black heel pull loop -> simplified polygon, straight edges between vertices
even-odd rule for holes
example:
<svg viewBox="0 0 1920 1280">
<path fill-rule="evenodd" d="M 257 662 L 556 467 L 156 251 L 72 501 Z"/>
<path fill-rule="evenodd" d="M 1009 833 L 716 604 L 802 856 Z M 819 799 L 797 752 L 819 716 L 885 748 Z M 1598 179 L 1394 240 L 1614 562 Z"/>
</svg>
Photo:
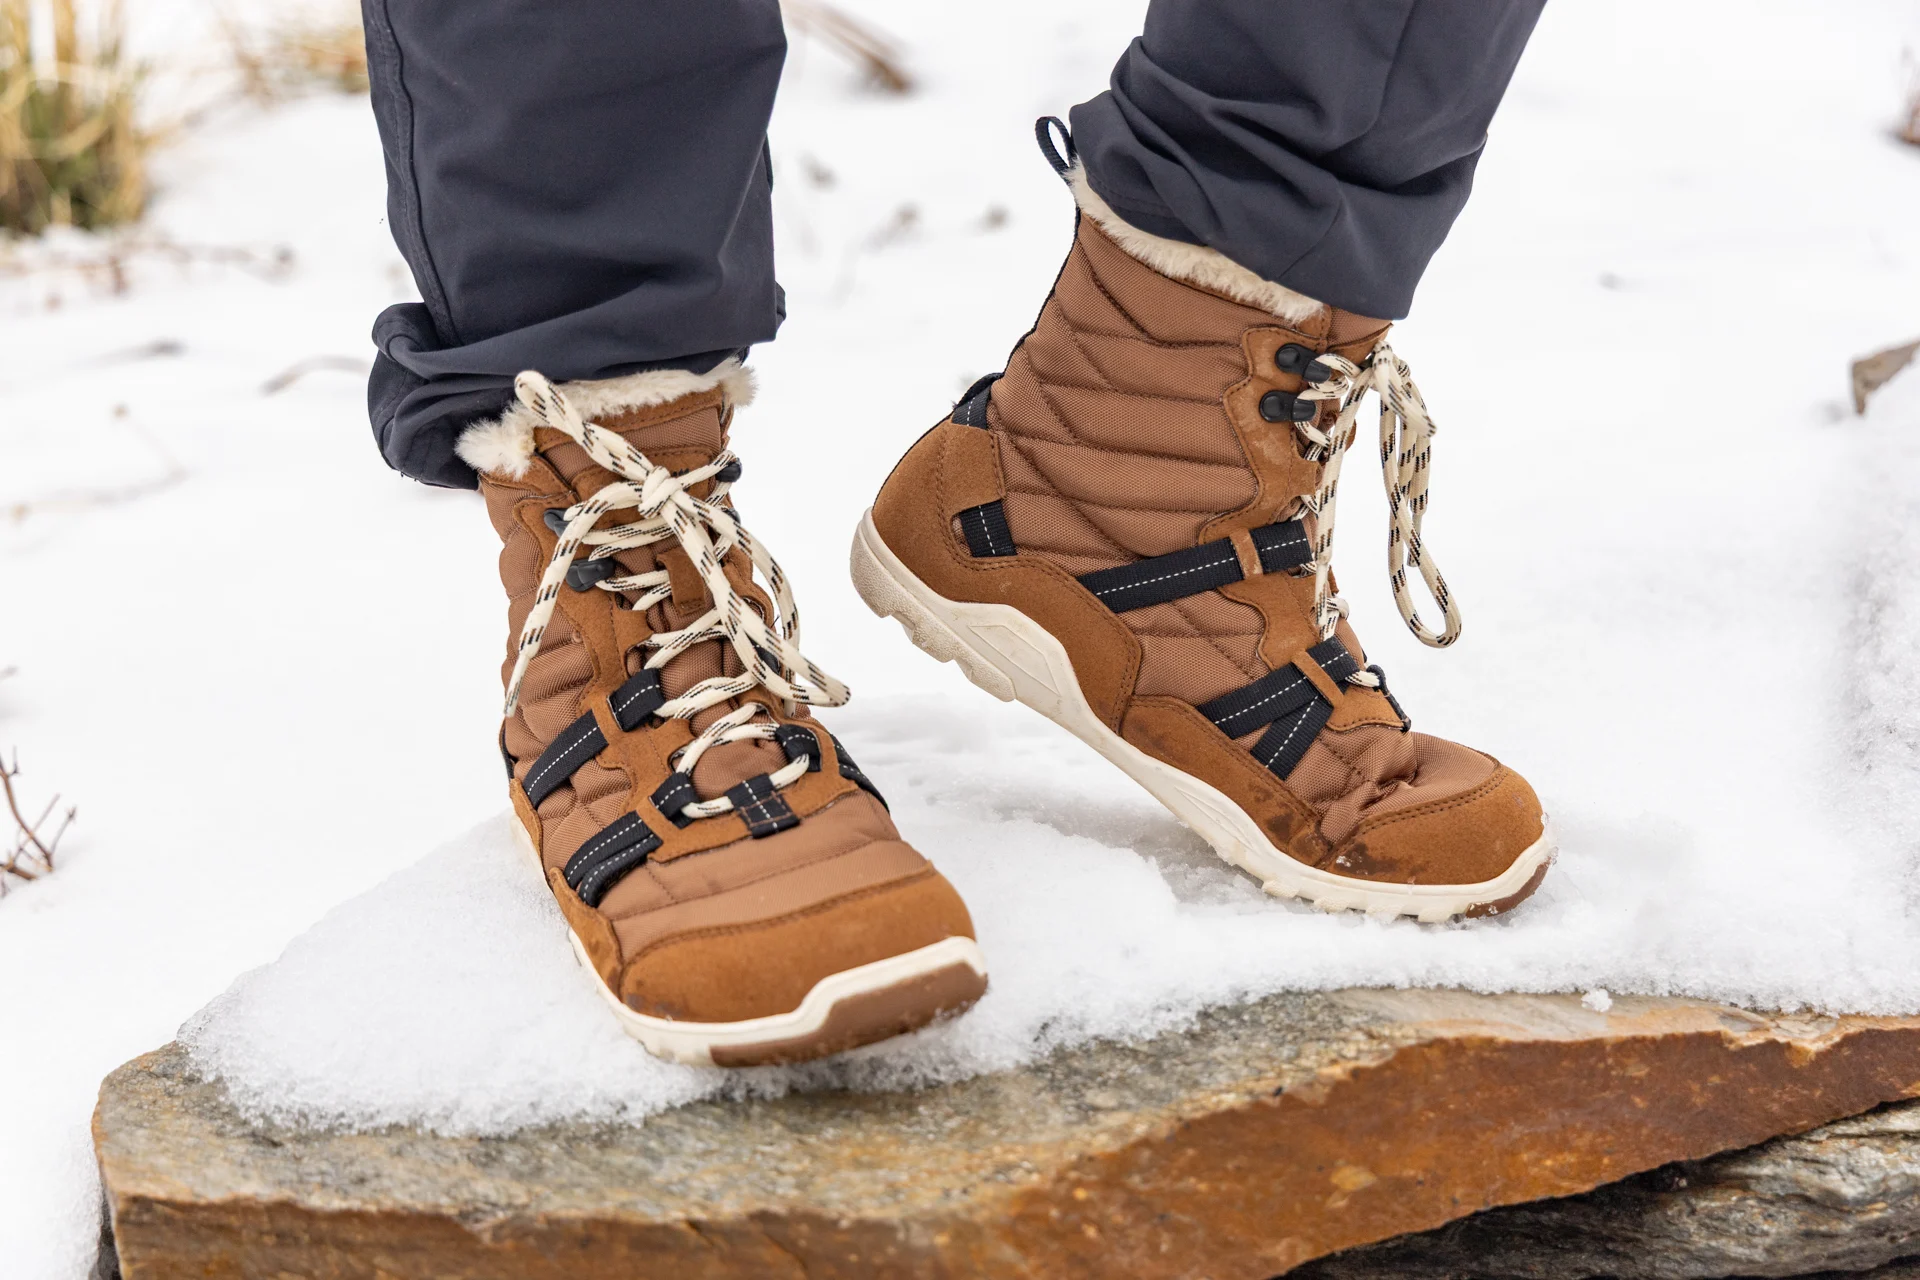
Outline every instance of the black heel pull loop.
<svg viewBox="0 0 1920 1280">
<path fill-rule="evenodd" d="M 1040 150 L 1054 172 L 1064 180 L 1069 169 L 1077 159 L 1077 151 L 1067 124 L 1058 117 L 1048 116 L 1036 120 L 1035 133 Z M 1056 131 L 1062 146 L 1056 148 L 1054 137 Z"/>
</svg>

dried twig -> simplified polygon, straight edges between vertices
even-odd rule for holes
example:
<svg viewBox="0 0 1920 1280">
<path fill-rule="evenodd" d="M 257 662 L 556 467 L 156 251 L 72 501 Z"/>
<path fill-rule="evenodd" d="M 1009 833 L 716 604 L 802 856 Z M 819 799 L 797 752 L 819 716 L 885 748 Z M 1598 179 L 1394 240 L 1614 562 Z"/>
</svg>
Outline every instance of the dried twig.
<svg viewBox="0 0 1920 1280">
<path fill-rule="evenodd" d="M 59 807 L 60 798 L 57 793 L 32 822 L 24 816 L 14 782 L 21 772 L 16 753 L 12 762 L 0 758 L 0 792 L 16 829 L 11 841 L 0 854 L 0 894 L 4 893 L 10 881 L 33 881 L 52 873 L 56 864 L 56 854 L 60 841 L 77 816 L 77 807 L 68 805 L 49 831 L 49 825 Z"/>
<path fill-rule="evenodd" d="M 116 296 L 129 291 L 132 268 L 141 261 L 155 259 L 182 268 L 200 265 L 231 267 L 270 281 L 283 280 L 291 271 L 295 256 L 288 246 L 259 247 L 179 243 L 163 236 L 127 236 L 106 240 L 98 249 L 77 253 L 37 246 L 15 247 L 0 243 L 0 280 L 66 275 Z"/>
<path fill-rule="evenodd" d="M 914 82 L 904 65 L 903 51 L 896 41 L 824 0 L 782 0 L 783 15 L 794 30 L 815 37 L 847 57 L 868 74 L 875 85 L 890 93 L 905 94 L 913 90 Z"/>
<path fill-rule="evenodd" d="M 1882 351 L 1854 360 L 1851 366 L 1852 395 L 1856 414 L 1864 414 L 1871 395 L 1920 356 L 1920 340 Z"/>
<path fill-rule="evenodd" d="M 363 93 L 368 91 L 368 68 L 363 34 L 355 6 L 342 5 L 331 18 L 288 21 L 264 30 L 249 29 L 224 11 L 219 14 L 233 63 L 239 73 L 245 95 L 265 104 L 279 101 L 316 87 L 347 93 Z"/>
<path fill-rule="evenodd" d="M 367 361 L 350 357 L 331 355 L 322 355 L 301 360 L 265 382 L 260 389 L 262 396 L 272 396 L 285 390 L 310 373 L 325 371 L 336 371 L 365 375 L 370 367 Z"/>
<path fill-rule="evenodd" d="M 1903 141 L 1920 147 L 1920 60 L 1916 60 L 1910 49 L 1905 52 L 1903 59 L 1909 74 L 1909 82 L 1906 120 L 1897 132 L 1897 136 Z"/>
<path fill-rule="evenodd" d="M 171 489 L 185 480 L 189 473 L 160 438 L 135 420 L 127 425 L 148 444 L 162 464 L 162 471 L 156 476 L 122 485 L 58 492 L 41 498 L 16 501 L 5 508 L 6 515 L 18 525 L 32 515 L 123 505 Z M 115 415 L 124 417 L 124 406 Z"/>
</svg>

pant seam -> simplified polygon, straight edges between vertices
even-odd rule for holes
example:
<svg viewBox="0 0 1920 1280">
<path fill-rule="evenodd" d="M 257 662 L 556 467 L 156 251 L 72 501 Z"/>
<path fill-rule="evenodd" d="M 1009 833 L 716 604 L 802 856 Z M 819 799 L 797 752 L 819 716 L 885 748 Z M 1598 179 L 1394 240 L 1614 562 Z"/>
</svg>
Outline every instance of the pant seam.
<svg viewBox="0 0 1920 1280">
<path fill-rule="evenodd" d="M 370 44 L 377 39 L 387 59 L 369 58 L 369 70 L 379 75 L 396 116 L 394 130 L 396 194 L 400 208 L 395 231 L 411 240 L 413 274 L 443 343 L 452 346 L 464 345 L 426 239 L 415 161 L 415 111 L 404 78 L 404 56 L 388 13 L 387 0 L 364 0 L 367 13 L 366 34 Z"/>
</svg>

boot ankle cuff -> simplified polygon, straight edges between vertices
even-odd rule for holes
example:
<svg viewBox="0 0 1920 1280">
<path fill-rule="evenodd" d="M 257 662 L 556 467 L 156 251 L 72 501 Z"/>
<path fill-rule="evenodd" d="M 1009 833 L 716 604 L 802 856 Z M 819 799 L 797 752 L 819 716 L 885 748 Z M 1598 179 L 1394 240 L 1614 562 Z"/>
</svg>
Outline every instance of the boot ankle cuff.
<svg viewBox="0 0 1920 1280">
<path fill-rule="evenodd" d="M 678 369 L 650 370 L 607 379 L 570 382 L 556 386 L 587 422 L 623 411 L 650 407 L 693 394 L 721 388 L 730 407 L 750 404 L 756 391 L 753 373 L 736 357 L 729 357 L 707 372 L 698 374 Z M 477 471 L 518 479 L 526 474 L 534 452 L 534 431 L 538 416 L 516 401 L 500 417 L 478 421 L 463 430 L 454 446 L 457 456 Z"/>
<path fill-rule="evenodd" d="M 1125 252 L 1162 275 L 1211 289 L 1290 323 L 1302 322 L 1324 309 L 1325 304 L 1258 275 L 1211 248 L 1168 239 L 1144 231 L 1124 221 L 1090 185 L 1083 166 L 1077 159 L 1065 175 L 1080 209 L 1096 223 Z"/>
</svg>

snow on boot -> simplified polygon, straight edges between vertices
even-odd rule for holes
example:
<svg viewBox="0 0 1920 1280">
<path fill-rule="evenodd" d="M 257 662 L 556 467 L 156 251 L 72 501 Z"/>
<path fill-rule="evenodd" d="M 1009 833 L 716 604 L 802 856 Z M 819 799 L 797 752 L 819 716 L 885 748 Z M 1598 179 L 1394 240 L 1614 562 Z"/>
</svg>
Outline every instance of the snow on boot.
<svg viewBox="0 0 1920 1280">
<path fill-rule="evenodd" d="M 981 380 L 899 463 L 856 533 L 851 566 L 856 587 L 874 612 L 898 619 L 914 642 L 1002 699 L 1018 698 L 1097 748 L 1275 896 L 1428 921 L 1505 911 L 1533 893 L 1554 855 L 1537 797 L 1520 775 L 1475 750 L 1410 730 L 1409 722 L 1345 621 L 1329 568 L 1336 486 L 1364 392 L 1380 395 L 1394 595 L 1415 635 L 1438 647 L 1458 635 L 1458 612 L 1419 536 L 1427 495 L 1431 425 L 1405 367 L 1383 341 L 1388 323 L 1327 308 L 1243 269 L 1215 251 L 1151 236 L 1122 222 L 1073 168 L 1066 173 L 1081 206 L 1074 246 L 1034 327 L 1013 351 L 1004 374 Z M 1414 611 L 1407 571 L 1420 573 L 1445 619 L 1436 633 Z"/>
<path fill-rule="evenodd" d="M 742 467 L 724 445 L 733 410 L 750 394 L 750 375 L 731 359 L 707 376 L 664 370 L 557 387 L 532 372 L 517 379 L 518 402 L 501 418 L 466 429 L 458 453 L 477 470 L 491 519 L 505 543 L 499 566 L 511 603 L 502 745 L 516 817 L 570 927 L 574 949 L 627 1031 L 658 1056 L 685 1063 L 736 1066 L 805 1060 L 902 1033 L 970 1005 L 985 991 L 985 967 L 965 905 L 938 872 L 899 836 L 874 785 L 806 707 L 843 703 L 846 689 L 802 655 L 792 596 L 781 569 L 735 517 L 726 495 Z"/>
</svg>

